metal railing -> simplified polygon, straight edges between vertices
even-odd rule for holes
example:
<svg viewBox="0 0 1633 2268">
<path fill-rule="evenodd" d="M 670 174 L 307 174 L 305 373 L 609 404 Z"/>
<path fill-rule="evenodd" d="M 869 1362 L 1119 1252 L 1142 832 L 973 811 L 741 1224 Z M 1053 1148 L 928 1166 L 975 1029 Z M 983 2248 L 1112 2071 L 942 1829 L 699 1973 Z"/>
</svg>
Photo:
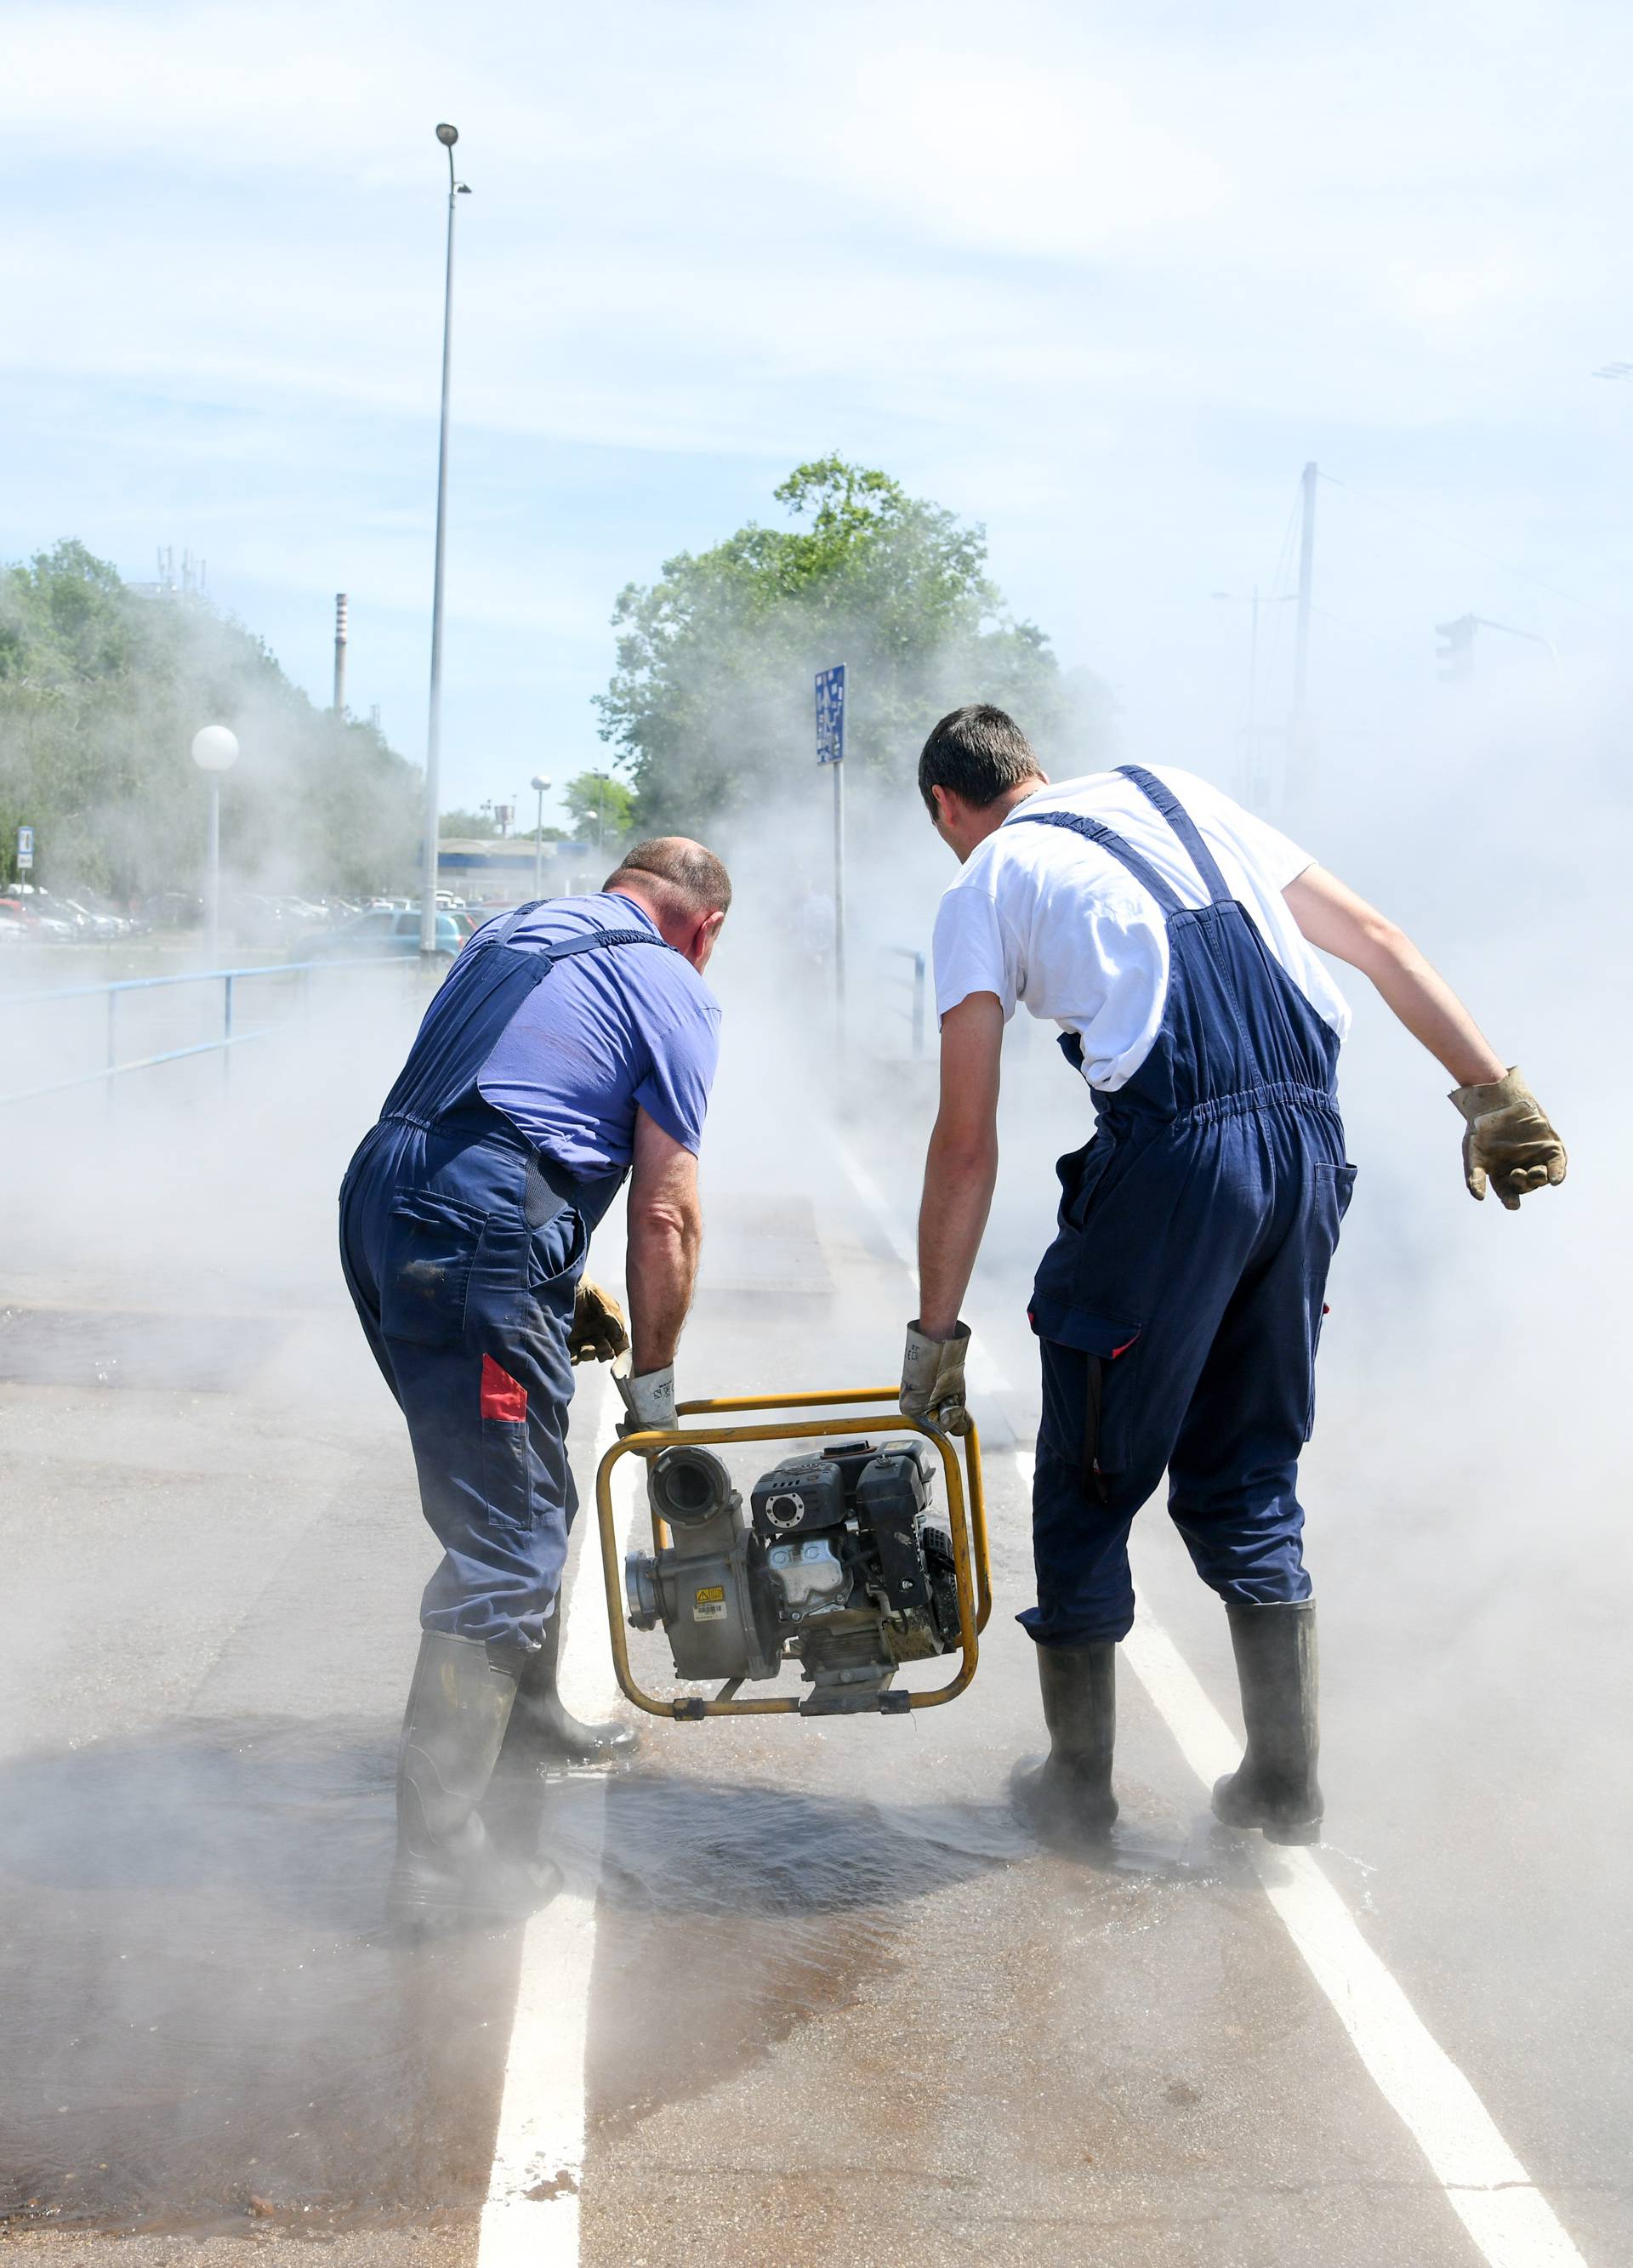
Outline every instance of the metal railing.
<svg viewBox="0 0 1633 2268">
<path fill-rule="evenodd" d="M 911 984 L 911 1008 L 912 1056 L 914 1060 L 921 1059 L 924 1054 L 927 963 L 927 954 L 923 950 L 893 946 L 885 949 L 892 957 L 909 960 L 913 966 L 911 979 L 905 976 L 896 981 Z"/>
<path fill-rule="evenodd" d="M 346 974 L 417 968 L 417 957 L 408 954 L 379 961 L 327 960 L 297 962 L 275 962 L 230 969 L 186 972 L 17 994 L 0 993 L 0 1011 L 107 996 L 105 1062 L 95 1069 L 0 1096 L 0 1108 L 101 1081 L 109 1082 L 124 1074 L 208 1054 L 221 1053 L 269 1035 L 282 1027 L 271 1022 L 246 1030 L 238 1027 L 236 987 L 250 980 L 275 977 L 299 977 L 301 1011 L 309 1013 L 311 973 Z M 168 988 L 219 983 L 222 986 L 222 1029 L 218 1037 L 122 1061 L 118 1060 L 119 1007 L 123 995 Z"/>
</svg>

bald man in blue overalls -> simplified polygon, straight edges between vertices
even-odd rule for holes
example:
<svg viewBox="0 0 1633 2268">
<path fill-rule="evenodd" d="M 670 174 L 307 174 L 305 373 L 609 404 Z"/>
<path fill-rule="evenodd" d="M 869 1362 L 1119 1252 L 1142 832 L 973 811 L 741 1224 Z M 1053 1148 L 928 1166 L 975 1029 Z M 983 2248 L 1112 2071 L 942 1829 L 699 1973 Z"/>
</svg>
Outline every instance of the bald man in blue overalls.
<svg viewBox="0 0 1633 2268">
<path fill-rule="evenodd" d="M 719 1007 L 703 980 L 731 895 L 720 861 L 683 837 L 635 845 L 599 895 L 529 904 L 490 923 L 466 945 L 429 1008 L 403 1072 L 350 1166 L 341 1194 L 341 1250 L 347 1282 L 372 1350 L 409 1425 L 425 1516 L 443 1551 L 421 1601 L 422 1640 L 398 1749 L 398 1841 L 388 1909 L 397 1924 L 425 1929 L 539 1904 L 560 1881 L 553 1863 L 498 1853 L 480 1808 L 503 1747 L 521 1748 L 526 1761 L 606 1759 L 633 1744 L 626 1730 L 580 1725 L 563 1709 L 556 1684 L 561 1628 L 558 1598 L 576 1496 L 565 1445 L 573 1362 L 617 1356 L 627 1345 L 617 1303 L 582 1278 L 590 1234 L 629 1175 L 627 1276 L 633 1375 L 618 1381 L 631 1427 L 673 1425 L 676 1344 L 692 1295 L 700 1235 L 696 1160 L 718 1050 Z"/>
<path fill-rule="evenodd" d="M 1035 1641 L 1051 1754 L 1017 1788 L 1024 1808 L 1047 1831 L 1094 1837 L 1114 1821 L 1115 1648 L 1134 1621 L 1127 1544 L 1132 1519 L 1167 1473 L 1170 1511 L 1201 1576 L 1226 1602 L 1247 1732 L 1244 1761 L 1213 1793 L 1219 1819 L 1287 1844 L 1319 1837 L 1314 1600 L 1304 1560 L 1296 1469 L 1314 1417 L 1314 1366 L 1326 1275 L 1354 1182 L 1335 1098 L 1335 1065 L 1349 1013 L 1314 947 L 1358 968 L 1456 1081 L 1467 1186 L 1478 1199 L 1491 1187 L 1506 1210 L 1565 1175 L 1564 1148 L 1517 1071 L 1504 1065 L 1456 998 L 1401 932 L 1279 834 L 1197 777 L 1131 765 L 1053 788 L 1012 718 L 982 704 L 943 718 L 922 751 L 919 784 L 935 826 L 964 867 L 937 917 L 935 973 L 942 1024 L 940 1109 L 927 1161 L 920 1234 L 920 1314 L 908 1328 L 900 1406 L 961 1428 L 967 1328 L 958 1320 L 995 1186 L 1000 1042 L 1016 1003 L 1060 1024 L 1063 1052 L 1092 1089 L 1095 1138 L 1060 1162 L 1059 1233 L 1038 1268 L 1029 1315 L 1041 1350 L 1042 1402 L 1032 1505 L 1038 1603 L 1019 1618 Z"/>
</svg>

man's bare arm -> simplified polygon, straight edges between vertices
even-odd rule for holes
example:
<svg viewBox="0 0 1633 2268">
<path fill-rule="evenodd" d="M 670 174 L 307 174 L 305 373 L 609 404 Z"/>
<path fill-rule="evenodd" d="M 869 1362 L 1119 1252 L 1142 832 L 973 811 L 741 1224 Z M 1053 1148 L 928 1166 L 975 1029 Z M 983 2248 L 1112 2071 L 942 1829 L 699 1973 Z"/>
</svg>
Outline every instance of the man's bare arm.
<svg viewBox="0 0 1633 2268">
<path fill-rule="evenodd" d="M 644 1109 L 638 1109 L 627 1211 L 627 1278 L 630 1299 L 632 1370 L 639 1375 L 671 1366 L 694 1287 L 702 1228 L 696 1157 L 660 1126 Z"/>
<path fill-rule="evenodd" d="M 1301 932 L 1309 942 L 1366 974 L 1395 1016 L 1443 1065 L 1459 1087 L 1501 1081 L 1507 1069 L 1456 995 L 1399 927 L 1317 864 L 1310 865 L 1282 893 Z"/>
<path fill-rule="evenodd" d="M 985 1230 L 996 1177 L 998 1160 L 997 1112 L 1003 1016 L 997 995 L 981 991 L 966 998 L 948 1013 L 942 1023 L 939 1113 L 928 1147 L 919 1228 L 921 1330 L 933 1340 L 952 1336 Z"/>
</svg>

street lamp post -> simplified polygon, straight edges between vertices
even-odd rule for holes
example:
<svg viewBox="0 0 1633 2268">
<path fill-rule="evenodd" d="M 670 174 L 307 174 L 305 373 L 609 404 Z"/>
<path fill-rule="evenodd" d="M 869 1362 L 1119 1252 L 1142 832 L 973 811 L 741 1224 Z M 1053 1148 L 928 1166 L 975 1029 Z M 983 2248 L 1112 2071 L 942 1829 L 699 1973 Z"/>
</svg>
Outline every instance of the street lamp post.
<svg viewBox="0 0 1633 2268">
<path fill-rule="evenodd" d="M 435 134 L 447 152 L 449 185 L 447 239 L 429 706 L 425 776 L 425 804 L 419 952 L 423 967 L 433 966 L 436 939 L 436 896 L 438 875 L 441 665 L 451 354 L 451 321 L 456 196 L 469 191 L 455 179 L 453 152 L 459 133 L 452 124 L 439 123 Z"/>
<path fill-rule="evenodd" d="M 214 968 L 219 954 L 219 804 L 221 775 L 233 765 L 240 753 L 237 737 L 225 726 L 211 725 L 200 729 L 191 742 L 191 755 L 196 766 L 206 774 L 209 789 L 209 808 L 205 884 L 205 928 L 208 966 Z"/>
<path fill-rule="evenodd" d="M 543 852 L 542 818 L 543 796 L 551 784 L 550 780 L 543 775 L 535 775 L 530 783 L 537 796 L 536 821 L 536 849 L 534 879 L 534 894 L 536 900 L 543 897 Z"/>
</svg>

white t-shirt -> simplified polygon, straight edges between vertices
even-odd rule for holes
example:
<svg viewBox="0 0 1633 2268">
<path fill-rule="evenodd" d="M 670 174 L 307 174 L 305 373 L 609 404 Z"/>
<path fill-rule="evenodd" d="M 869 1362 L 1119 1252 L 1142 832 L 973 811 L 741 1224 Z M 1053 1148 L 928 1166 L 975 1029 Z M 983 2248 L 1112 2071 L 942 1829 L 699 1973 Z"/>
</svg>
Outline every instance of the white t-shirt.
<svg viewBox="0 0 1633 2268">
<path fill-rule="evenodd" d="M 997 994 L 1007 1022 L 1017 1004 L 1081 1036 L 1084 1077 L 1093 1087 L 1114 1091 L 1132 1078 L 1151 1049 L 1162 1020 L 1170 977 L 1165 917 L 1158 903 L 1110 851 L 1070 830 L 1023 819 L 1026 814 L 1061 809 L 1108 825 L 1168 881 L 1186 907 L 1206 904 L 1208 895 L 1175 831 L 1134 783 L 1111 771 L 1038 790 L 975 850 L 942 900 L 935 931 L 934 956 L 938 1015 L 979 990 Z M 1252 917 L 1275 958 L 1341 1041 L 1349 1030 L 1349 1011 L 1319 958 L 1302 936 L 1281 892 L 1313 861 L 1286 837 L 1203 780 L 1181 770 L 1151 767 L 1189 814 L 1216 858 L 1231 893 Z"/>
</svg>

